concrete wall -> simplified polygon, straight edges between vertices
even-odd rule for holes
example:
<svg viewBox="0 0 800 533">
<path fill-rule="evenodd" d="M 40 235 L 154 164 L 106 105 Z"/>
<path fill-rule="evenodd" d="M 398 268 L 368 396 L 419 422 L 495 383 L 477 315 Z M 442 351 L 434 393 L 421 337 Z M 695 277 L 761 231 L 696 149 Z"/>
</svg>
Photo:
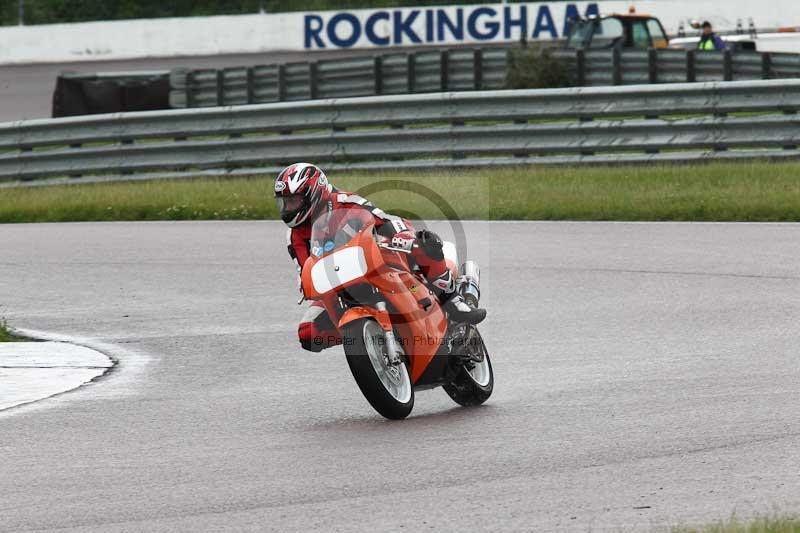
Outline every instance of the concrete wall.
<svg viewBox="0 0 800 533">
<path fill-rule="evenodd" d="M 639 12 L 647 12 L 660 18 L 668 32 L 675 33 L 680 23 L 693 19 L 709 19 L 720 29 L 735 27 L 737 19 L 753 18 L 758 27 L 800 26 L 800 12 L 797 8 L 797 0 L 772 0 L 758 3 L 747 0 L 639 0 L 615 1 L 542 2 L 504 5 L 500 4 L 394 9 L 386 9 L 182 18 L 81 23 L 0 28 L 0 64 L 40 63 L 184 56 L 353 48 L 473 43 L 518 40 L 523 32 L 529 38 L 549 39 L 562 36 L 566 17 L 571 14 L 626 12 L 632 2 Z"/>
</svg>

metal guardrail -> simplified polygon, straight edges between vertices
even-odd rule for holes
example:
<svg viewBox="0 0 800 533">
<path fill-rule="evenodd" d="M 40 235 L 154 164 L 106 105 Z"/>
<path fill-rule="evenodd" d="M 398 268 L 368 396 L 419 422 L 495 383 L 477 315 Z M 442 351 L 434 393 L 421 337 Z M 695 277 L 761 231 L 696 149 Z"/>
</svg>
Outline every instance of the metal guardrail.
<svg viewBox="0 0 800 533">
<path fill-rule="evenodd" d="M 277 65 L 196 70 L 174 69 L 170 76 L 170 105 L 175 108 L 216 106 L 376 95 L 500 89 L 505 85 L 509 48 L 461 48 L 450 50 L 400 53 Z M 707 81 L 733 81 L 800 77 L 800 54 L 741 52 L 725 52 L 661 49 L 602 49 L 598 50 L 558 50 L 553 53 L 565 62 L 575 86 L 594 86 Z"/>
<path fill-rule="evenodd" d="M 503 87 L 505 74 L 506 48 L 459 48 L 450 50 L 384 54 L 350 58 L 220 69 L 173 69 L 170 78 L 171 88 L 170 103 L 173 108 L 231 105 L 375 95 L 404 94 L 452 91 L 498 89 Z"/>
<path fill-rule="evenodd" d="M 46 179 L 46 183 L 194 176 L 271 172 L 295 160 L 310 160 L 333 169 L 434 169 L 491 165 L 558 164 L 694 160 L 726 158 L 783 158 L 800 156 L 800 80 L 773 80 L 769 81 L 654 85 L 623 87 L 443 93 L 336 99 L 159 112 L 127 113 L 0 124 L 0 181 L 18 185 L 22 181 Z"/>
<path fill-rule="evenodd" d="M 647 83 L 669 83 L 723 81 L 742 81 L 766 79 L 800 78 L 800 54 L 757 52 L 707 51 L 663 49 L 607 49 L 601 50 L 577 51 L 573 54 L 561 55 L 569 63 L 577 86 L 628 85 Z"/>
</svg>

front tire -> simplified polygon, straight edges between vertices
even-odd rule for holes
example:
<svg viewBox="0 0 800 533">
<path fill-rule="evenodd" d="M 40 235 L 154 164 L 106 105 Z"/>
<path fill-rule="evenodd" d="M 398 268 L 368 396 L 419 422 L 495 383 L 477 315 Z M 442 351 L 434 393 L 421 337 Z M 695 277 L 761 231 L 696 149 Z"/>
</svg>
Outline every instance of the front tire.
<svg viewBox="0 0 800 533">
<path fill-rule="evenodd" d="M 409 415 L 414 406 L 414 393 L 407 367 L 405 363 L 393 366 L 388 363 L 383 328 L 373 319 L 364 319 L 353 322 L 344 328 L 344 348 L 348 364 L 355 380 L 365 398 L 378 413 L 389 419 L 403 419 Z"/>
<path fill-rule="evenodd" d="M 443 385 L 444 390 L 455 402 L 463 406 L 477 406 L 488 400 L 492 393 L 494 383 L 492 366 L 487 349 L 477 329 L 473 326 L 467 326 L 467 332 L 463 338 L 464 349 L 481 354 L 483 359 L 479 362 L 468 361 L 460 365 L 455 376 L 452 381 Z"/>
</svg>

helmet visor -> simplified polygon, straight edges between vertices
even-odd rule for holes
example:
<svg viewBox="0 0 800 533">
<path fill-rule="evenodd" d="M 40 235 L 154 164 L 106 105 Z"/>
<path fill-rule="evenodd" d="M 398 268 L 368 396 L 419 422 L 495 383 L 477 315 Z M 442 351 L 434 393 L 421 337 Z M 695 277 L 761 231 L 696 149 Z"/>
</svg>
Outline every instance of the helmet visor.
<svg viewBox="0 0 800 533">
<path fill-rule="evenodd" d="M 288 223 L 298 216 L 304 209 L 306 202 L 304 195 L 298 195 L 280 196 L 276 197 L 276 202 L 281 218 L 284 222 Z"/>
</svg>

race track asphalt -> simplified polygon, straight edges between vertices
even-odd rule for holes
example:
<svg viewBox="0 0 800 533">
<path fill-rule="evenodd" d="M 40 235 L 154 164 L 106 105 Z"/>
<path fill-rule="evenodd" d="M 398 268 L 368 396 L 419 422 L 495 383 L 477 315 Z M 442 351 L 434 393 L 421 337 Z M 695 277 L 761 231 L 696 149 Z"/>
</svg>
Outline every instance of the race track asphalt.
<svg viewBox="0 0 800 533">
<path fill-rule="evenodd" d="M 107 351 L 120 362 L 108 376 L 74 392 L 0 413 L 0 530 L 150 531 L 273 530 L 417 531 L 422 530 L 641 530 L 800 509 L 800 324 L 800 225 L 784 224 L 578 223 L 465 223 L 469 255 L 484 266 L 484 302 L 491 314 L 482 328 L 497 373 L 495 394 L 483 408 L 459 409 L 440 389 L 420 393 L 410 419 L 389 423 L 372 411 L 351 379 L 340 348 L 315 355 L 301 352 L 294 338 L 302 310 L 279 222 L 185 222 L 0 225 L 0 314 L 16 327 L 74 336 Z M 446 222 L 432 226 L 447 235 Z"/>
<path fill-rule="evenodd" d="M 85 73 L 169 70 L 176 67 L 195 68 L 215 68 L 298 61 L 307 61 L 314 58 L 323 59 L 366 54 L 365 50 L 341 50 L 320 52 L 279 52 L 259 54 L 249 54 L 168 58 L 159 58 L 111 61 L 87 61 L 71 63 L 16 65 L 0 65 L 0 122 L 12 121 L 35 118 L 50 118 L 52 111 L 52 99 L 58 74 L 63 71 Z"/>
</svg>

